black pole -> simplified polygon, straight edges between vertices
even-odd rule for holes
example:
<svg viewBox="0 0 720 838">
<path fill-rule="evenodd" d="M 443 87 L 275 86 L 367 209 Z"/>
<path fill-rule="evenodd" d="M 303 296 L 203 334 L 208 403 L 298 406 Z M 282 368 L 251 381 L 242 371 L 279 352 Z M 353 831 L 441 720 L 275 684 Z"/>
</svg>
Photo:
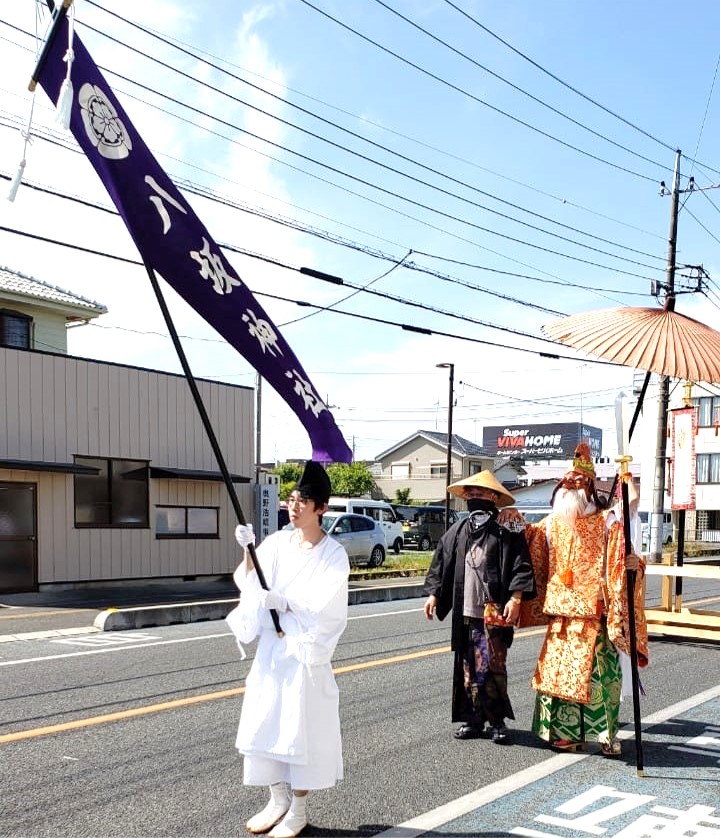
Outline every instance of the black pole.
<svg viewBox="0 0 720 838">
<path fill-rule="evenodd" d="M 449 384 L 448 407 L 447 434 L 446 457 L 445 517 L 444 524 L 445 531 L 448 530 L 450 523 L 450 497 L 449 486 L 452 481 L 451 477 L 452 459 L 453 406 L 454 396 L 454 363 L 441 363 L 436 365 L 437 368 L 445 368 L 449 370 L 449 376 L 448 380 Z"/>
<path fill-rule="evenodd" d="M 685 509 L 680 509 L 678 517 L 678 535 L 676 563 L 677 567 L 682 567 L 684 563 L 685 529 L 685 521 L 686 513 Z M 683 583 L 683 577 L 679 574 L 676 578 L 675 588 L 676 606 L 682 607 Z"/>
<path fill-rule="evenodd" d="M 29 92 L 34 92 L 36 88 L 39 77 L 46 62 L 48 53 L 57 36 L 59 27 L 66 16 L 68 8 L 72 5 L 72 0 L 64 0 L 58 8 L 55 7 L 54 0 L 46 0 L 48 6 L 53 16 L 53 21 L 47 37 L 44 43 L 31 78 L 28 88 Z"/>
<path fill-rule="evenodd" d="M 246 520 L 234 487 L 233 483 L 211 423 L 183 349 L 153 268 L 145 262 L 146 270 L 186 378 L 198 411 L 213 450 L 238 521 L 241 525 L 246 525 Z M 261 587 L 266 590 L 268 589 L 264 574 L 258 561 L 254 545 L 249 545 L 247 549 L 254 564 Z M 284 636 L 276 610 L 271 608 L 270 612 L 275 629 L 279 637 Z"/>
<path fill-rule="evenodd" d="M 445 509 L 445 531 L 449 530 L 450 522 L 450 493 L 448 487 L 452 481 L 451 471 L 452 467 L 452 445 L 453 423 L 454 380 L 454 363 L 449 364 L 449 395 L 447 431 L 448 435 L 446 457 L 446 486 Z"/>
<path fill-rule="evenodd" d="M 642 735 L 640 708 L 639 682 L 635 614 L 635 593 L 636 571 L 628 569 L 626 571 L 628 606 L 628 614 L 630 637 L 630 652 L 632 683 L 632 687 L 637 773 L 639 777 L 644 777 Z M 626 558 L 632 551 L 630 532 L 629 493 L 627 483 L 623 479 L 621 486 L 623 513 L 623 526 Z"/>
</svg>

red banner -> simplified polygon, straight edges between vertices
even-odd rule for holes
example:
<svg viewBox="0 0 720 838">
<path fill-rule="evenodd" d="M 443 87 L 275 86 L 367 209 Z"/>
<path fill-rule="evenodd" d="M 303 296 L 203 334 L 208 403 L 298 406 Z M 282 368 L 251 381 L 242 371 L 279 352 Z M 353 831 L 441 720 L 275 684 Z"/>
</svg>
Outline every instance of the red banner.
<svg viewBox="0 0 720 838">
<path fill-rule="evenodd" d="M 672 469 L 671 490 L 671 509 L 676 510 L 694 510 L 696 506 L 696 466 L 695 443 L 697 424 L 697 413 L 694 407 L 671 410 L 671 465 Z"/>
</svg>

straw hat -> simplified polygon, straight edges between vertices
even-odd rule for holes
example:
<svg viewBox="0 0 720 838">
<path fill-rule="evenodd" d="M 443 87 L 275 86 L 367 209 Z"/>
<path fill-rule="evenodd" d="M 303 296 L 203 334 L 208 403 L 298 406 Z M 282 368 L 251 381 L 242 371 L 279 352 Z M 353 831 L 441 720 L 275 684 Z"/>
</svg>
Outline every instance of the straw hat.
<svg viewBox="0 0 720 838">
<path fill-rule="evenodd" d="M 488 489 L 494 492 L 499 496 L 496 502 L 497 507 L 511 506 L 515 503 L 515 499 L 495 477 L 489 470 L 483 470 L 448 486 L 449 491 L 458 497 L 465 498 L 464 491 L 466 487 L 480 487 Z"/>
</svg>

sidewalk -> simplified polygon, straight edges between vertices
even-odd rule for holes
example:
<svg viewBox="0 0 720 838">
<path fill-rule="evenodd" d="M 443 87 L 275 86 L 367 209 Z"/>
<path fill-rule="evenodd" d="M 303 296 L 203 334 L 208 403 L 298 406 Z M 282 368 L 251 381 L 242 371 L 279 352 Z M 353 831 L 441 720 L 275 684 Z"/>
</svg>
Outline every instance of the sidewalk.
<svg viewBox="0 0 720 838">
<path fill-rule="evenodd" d="M 126 585 L 69 587 L 55 587 L 36 592 L 0 595 L 0 643 L 12 640 L 27 640 L 60 634 L 97 631 L 124 630 L 198 621 L 223 619 L 237 603 L 238 592 L 230 575 L 205 580 L 132 582 Z M 349 586 L 349 605 L 407 599 L 421 596 L 424 577 L 397 576 L 374 579 L 351 579 Z"/>
</svg>

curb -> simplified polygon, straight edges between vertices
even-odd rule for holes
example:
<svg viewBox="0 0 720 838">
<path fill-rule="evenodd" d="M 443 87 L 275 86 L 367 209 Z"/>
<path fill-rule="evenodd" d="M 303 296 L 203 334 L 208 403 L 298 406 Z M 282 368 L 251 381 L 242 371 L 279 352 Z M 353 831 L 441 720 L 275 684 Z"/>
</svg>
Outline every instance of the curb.
<svg viewBox="0 0 720 838">
<path fill-rule="evenodd" d="M 390 601 L 409 599 L 423 596 L 424 578 L 422 582 L 407 584 L 352 588 L 349 591 L 348 604 L 352 605 Z"/>
<path fill-rule="evenodd" d="M 110 609 L 100 612 L 94 620 L 94 626 L 101 631 L 115 631 L 193 622 L 224 619 L 238 603 L 238 598 L 232 599 L 168 605 Z"/>
<path fill-rule="evenodd" d="M 94 620 L 94 627 L 101 631 L 118 631 L 193 622 L 224 619 L 239 601 L 235 599 L 229 599 L 167 605 L 108 609 L 99 613 Z M 349 589 L 348 604 L 352 605 L 401 600 L 421 597 L 424 582 L 413 584 L 403 584 L 353 588 Z"/>
</svg>

